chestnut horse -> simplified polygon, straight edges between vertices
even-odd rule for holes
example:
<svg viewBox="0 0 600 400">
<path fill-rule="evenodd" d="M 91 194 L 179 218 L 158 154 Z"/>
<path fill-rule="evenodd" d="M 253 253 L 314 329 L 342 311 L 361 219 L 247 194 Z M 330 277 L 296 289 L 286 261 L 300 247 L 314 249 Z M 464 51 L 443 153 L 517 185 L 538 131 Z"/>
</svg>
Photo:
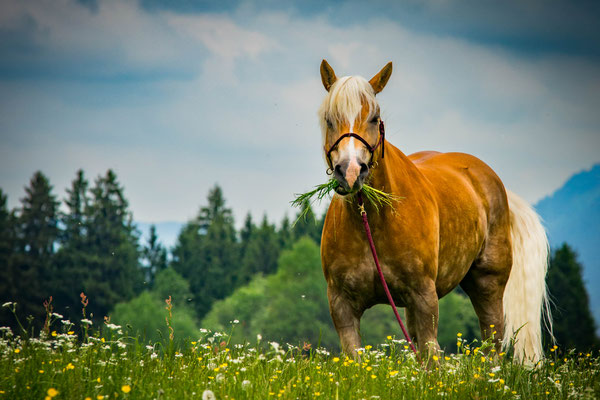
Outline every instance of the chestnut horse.
<svg viewBox="0 0 600 400">
<path fill-rule="evenodd" d="M 318 113 L 322 130 L 326 163 L 339 185 L 328 209 L 322 236 L 321 255 L 331 315 L 345 353 L 354 355 L 361 344 L 359 325 L 363 312 L 374 305 L 387 302 L 363 229 L 355 195 L 365 182 L 375 188 L 402 197 L 393 206 L 377 210 L 369 202 L 365 204 L 381 266 L 396 305 L 404 307 L 409 333 L 416 342 L 422 355 L 428 356 L 437 350 L 438 300 L 460 285 L 470 298 L 479 320 L 482 338 L 493 338 L 498 349 L 507 347 L 513 337 L 515 359 L 535 363 L 542 358 L 541 326 L 544 315 L 551 330 L 545 279 L 548 255 L 548 242 L 539 217 L 525 201 L 504 188 L 502 181 L 490 167 L 472 155 L 461 153 L 420 152 L 407 156 L 380 136 L 380 108 L 375 97 L 385 86 L 392 72 L 392 63 L 388 64 L 369 81 L 359 76 L 338 77 L 324 59 L 321 65 L 321 81 L 328 92 Z"/>
</svg>

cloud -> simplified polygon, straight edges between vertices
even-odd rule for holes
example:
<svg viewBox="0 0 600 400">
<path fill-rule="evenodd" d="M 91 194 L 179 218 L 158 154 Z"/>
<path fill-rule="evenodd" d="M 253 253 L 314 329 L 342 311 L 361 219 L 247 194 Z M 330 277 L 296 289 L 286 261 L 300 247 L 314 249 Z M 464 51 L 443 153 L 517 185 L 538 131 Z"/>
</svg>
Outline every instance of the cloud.
<svg viewBox="0 0 600 400">
<path fill-rule="evenodd" d="M 316 111 L 324 94 L 318 73 L 320 60 L 327 57 L 339 76 L 356 73 L 370 78 L 388 61 L 394 61 L 394 74 L 379 97 L 390 141 L 407 153 L 425 149 L 470 152 L 490 164 L 510 187 L 533 202 L 555 189 L 571 174 L 598 161 L 600 117 L 593 106 L 600 103 L 600 68 L 595 58 L 552 53 L 532 55 L 455 36 L 422 32 L 383 14 L 365 14 L 361 23 L 338 24 L 327 14 L 265 9 L 246 4 L 229 13 L 182 13 L 171 10 L 140 8 L 137 3 L 105 0 L 91 9 L 72 2 L 9 2 L 0 19 L 0 43 L 6 32 L 28 32 L 23 39 L 31 44 L 30 50 L 9 51 L 0 45 L 0 129 L 3 145 L 0 154 L 0 186 L 9 193 L 9 204 L 15 206 L 25 184 L 36 168 L 46 172 L 61 194 L 81 166 L 91 177 L 114 167 L 124 185 L 136 219 L 148 221 L 183 220 L 194 215 L 214 182 L 222 185 L 239 223 L 248 210 L 258 217 L 265 212 L 276 221 L 291 211 L 288 204 L 294 194 L 325 180 Z M 15 78 L 15 68 L 29 70 Z M 353 3 L 339 6 L 347 10 L 357 6 Z"/>
</svg>

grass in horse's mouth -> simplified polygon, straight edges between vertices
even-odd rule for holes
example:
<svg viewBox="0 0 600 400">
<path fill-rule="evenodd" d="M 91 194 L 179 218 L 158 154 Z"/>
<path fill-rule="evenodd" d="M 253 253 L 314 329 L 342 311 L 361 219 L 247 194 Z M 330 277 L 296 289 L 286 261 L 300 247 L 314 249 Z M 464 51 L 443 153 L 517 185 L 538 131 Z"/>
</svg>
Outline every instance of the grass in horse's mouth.
<svg viewBox="0 0 600 400">
<path fill-rule="evenodd" d="M 301 218 L 305 218 L 311 204 L 322 201 L 327 196 L 331 197 L 331 193 L 340 185 L 335 179 L 331 178 L 325 183 L 316 186 L 313 190 L 300 194 L 295 194 L 296 198 L 290 203 L 295 207 L 301 207 L 302 211 L 296 220 L 293 225 L 295 225 Z M 394 210 L 394 205 L 393 203 L 401 199 L 401 197 L 376 189 L 364 183 L 361 189 L 366 199 L 374 206 L 377 211 L 384 206 L 389 206 Z M 352 198 L 355 194 L 351 194 Z"/>
</svg>

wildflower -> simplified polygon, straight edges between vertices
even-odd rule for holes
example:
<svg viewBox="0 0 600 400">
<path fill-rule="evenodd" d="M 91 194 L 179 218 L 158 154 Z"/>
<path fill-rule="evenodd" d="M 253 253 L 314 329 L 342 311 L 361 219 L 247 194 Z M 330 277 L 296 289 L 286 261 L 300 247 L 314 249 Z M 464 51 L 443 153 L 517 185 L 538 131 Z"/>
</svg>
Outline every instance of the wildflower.
<svg viewBox="0 0 600 400">
<path fill-rule="evenodd" d="M 392 370 L 394 371 L 390 371 L 389 375 L 391 376 L 389 377 L 392 377 L 398 374 L 400 372 L 396 370 Z"/>
<path fill-rule="evenodd" d="M 131 386 L 127 384 L 121 387 L 121 390 L 125 393 L 129 393 L 131 390 Z"/>
<path fill-rule="evenodd" d="M 74 331 L 68 331 L 67 334 L 70 335 L 74 335 Z"/>
<path fill-rule="evenodd" d="M 371 345 L 367 345 L 366 347 L 365 345 L 365 350 L 367 350 L 367 351 L 371 349 L 373 347 Z"/>
<path fill-rule="evenodd" d="M 251 386 L 251 382 L 248 380 L 243 380 L 241 386 L 242 384 L 242 389 L 246 390 L 248 388 Z"/>
<path fill-rule="evenodd" d="M 89 325 L 92 325 L 93 323 L 92 321 L 86 318 L 85 318 L 81 320 L 81 324 L 82 323 Z"/>
<path fill-rule="evenodd" d="M 4 308 L 9 307 L 14 303 L 12 302 L 6 302 L 4 303 L 3 303 L 2 307 Z"/>
<path fill-rule="evenodd" d="M 438 361 L 439 359 L 440 358 L 436 355 L 432 355 L 434 356 L 432 357 L 434 361 Z"/>
<path fill-rule="evenodd" d="M 216 398 L 214 394 L 211 390 L 205 390 L 202 394 L 202 400 L 216 400 Z"/>
<path fill-rule="evenodd" d="M 262 335 L 261 334 L 257 334 L 257 341 L 259 341 L 259 343 L 262 339 Z"/>
<path fill-rule="evenodd" d="M 57 332 L 56 331 L 52 331 L 51 336 L 56 337 L 57 336 Z"/>
<path fill-rule="evenodd" d="M 457 335 L 457 337 L 460 337 L 458 338 L 462 337 L 462 333 L 460 332 L 458 332 Z"/>
<path fill-rule="evenodd" d="M 20 353 L 20 349 L 19 348 L 15 348 L 17 349 L 14 349 L 14 353 L 18 353 L 16 354 Z"/>
<path fill-rule="evenodd" d="M 340 361 L 339 357 L 335 357 L 331 360 L 335 363 L 336 363 Z"/>
<path fill-rule="evenodd" d="M 65 368 L 67 369 L 65 370 L 70 370 L 75 368 L 75 366 L 71 363 L 69 362 Z"/>
<path fill-rule="evenodd" d="M 235 319 L 233 320 L 233 324 L 239 324 L 239 320 Z"/>
<path fill-rule="evenodd" d="M 376 379 L 378 377 L 376 375 L 372 374 L 371 377 L 372 379 Z"/>
<path fill-rule="evenodd" d="M 58 395 L 60 393 L 54 388 L 49 388 L 47 392 L 47 395 L 51 398 L 52 398 Z"/>
<path fill-rule="evenodd" d="M 389 336 L 385 337 L 388 339 L 386 340 L 392 340 L 392 336 L 387 335 Z"/>
</svg>

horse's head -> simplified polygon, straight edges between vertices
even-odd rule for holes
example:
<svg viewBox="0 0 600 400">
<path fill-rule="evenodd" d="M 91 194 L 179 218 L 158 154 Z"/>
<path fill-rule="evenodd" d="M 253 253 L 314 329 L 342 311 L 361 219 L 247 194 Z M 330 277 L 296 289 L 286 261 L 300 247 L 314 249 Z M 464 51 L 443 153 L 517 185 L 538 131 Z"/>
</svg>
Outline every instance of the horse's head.
<svg viewBox="0 0 600 400">
<path fill-rule="evenodd" d="M 380 109 L 375 97 L 385 86 L 392 72 L 392 62 L 388 63 L 382 70 L 369 81 L 359 76 L 349 76 L 337 78 L 331 66 L 324 59 L 321 65 L 321 76 L 324 87 L 328 92 L 318 112 L 323 136 L 325 159 L 335 179 L 340 183 L 336 190 L 338 194 L 345 195 L 359 191 L 369 174 L 369 169 L 372 164 L 375 150 L 379 145 L 383 150 L 383 138 L 380 134 Z"/>
</svg>

